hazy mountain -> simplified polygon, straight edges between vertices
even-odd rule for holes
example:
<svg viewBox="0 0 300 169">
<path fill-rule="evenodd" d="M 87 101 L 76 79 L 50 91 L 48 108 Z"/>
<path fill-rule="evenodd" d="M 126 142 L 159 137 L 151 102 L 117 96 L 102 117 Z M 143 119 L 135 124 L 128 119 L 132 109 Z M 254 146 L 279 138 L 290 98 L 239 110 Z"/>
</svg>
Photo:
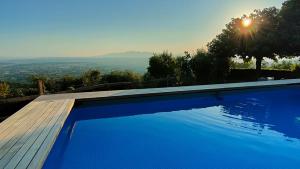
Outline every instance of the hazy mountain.
<svg viewBox="0 0 300 169">
<path fill-rule="evenodd" d="M 116 53 L 104 55 L 95 56 L 87 57 L 52 57 L 42 58 L 20 59 L 0 59 L 0 81 L 26 82 L 31 75 L 38 74 L 43 74 L 48 75 L 51 77 L 57 77 L 65 75 L 79 75 L 86 71 L 90 69 L 98 69 L 104 73 L 106 73 L 115 70 L 131 70 L 140 73 L 145 73 L 148 66 L 149 59 L 153 54 L 149 52 L 126 52 L 124 53 Z"/>
</svg>

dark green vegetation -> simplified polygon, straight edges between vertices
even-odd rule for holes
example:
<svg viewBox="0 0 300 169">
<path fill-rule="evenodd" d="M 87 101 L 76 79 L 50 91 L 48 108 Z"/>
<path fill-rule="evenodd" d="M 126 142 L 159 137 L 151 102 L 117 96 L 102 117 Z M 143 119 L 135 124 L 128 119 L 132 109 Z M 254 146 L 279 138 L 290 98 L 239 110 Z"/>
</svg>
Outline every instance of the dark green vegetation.
<svg viewBox="0 0 300 169">
<path fill-rule="evenodd" d="M 299 56 L 300 27 L 300 14 L 299 10 L 300 0 L 288 0 L 283 5 L 282 9 L 279 10 L 274 7 L 268 8 L 261 10 L 255 10 L 249 17 L 252 21 L 252 24 L 245 28 L 242 23 L 243 19 L 248 17 L 244 15 L 240 18 L 234 18 L 230 23 L 226 25 L 226 29 L 211 42 L 208 45 L 209 52 L 220 58 L 225 58 L 240 57 L 245 61 L 250 61 L 252 57 L 256 59 L 256 68 L 258 75 L 261 69 L 263 58 L 269 58 L 275 60 L 278 58 Z"/>
<path fill-rule="evenodd" d="M 300 30 L 299 32 L 300 26 L 300 1 L 298 0 L 289 0 L 284 3 L 282 8 L 279 13 L 278 18 L 279 18 L 278 29 L 278 35 L 280 46 L 279 50 L 281 55 L 287 55 L 285 56 L 296 55 L 300 56 Z"/>
<path fill-rule="evenodd" d="M 275 79 L 288 78 L 296 78 L 300 76 L 300 68 L 297 63 L 290 60 L 300 55 L 300 0 L 287 0 L 279 10 L 273 7 L 260 10 L 256 10 L 248 16 L 242 16 L 239 18 L 234 18 L 226 26 L 207 46 L 207 50 L 199 50 L 195 53 L 184 52 L 184 55 L 175 57 L 172 53 L 166 51 L 160 54 L 154 54 L 150 57 L 149 53 L 131 53 L 121 54 L 129 57 L 115 55 L 108 57 L 71 58 L 73 62 L 71 63 L 58 58 L 52 59 L 29 60 L 16 62 L 10 61 L 0 64 L 0 81 L 0 97 L 4 98 L 37 94 L 37 80 L 42 80 L 45 84 L 46 89 L 48 93 L 73 92 L 99 90 L 107 90 L 133 88 L 137 88 L 207 84 L 246 81 L 252 81 L 262 77 L 274 77 Z M 246 19 L 251 19 L 251 24 L 247 25 L 243 24 Z M 266 58 L 273 60 L 274 63 L 265 62 Z M 123 71 L 129 69 L 133 71 Z"/>
</svg>

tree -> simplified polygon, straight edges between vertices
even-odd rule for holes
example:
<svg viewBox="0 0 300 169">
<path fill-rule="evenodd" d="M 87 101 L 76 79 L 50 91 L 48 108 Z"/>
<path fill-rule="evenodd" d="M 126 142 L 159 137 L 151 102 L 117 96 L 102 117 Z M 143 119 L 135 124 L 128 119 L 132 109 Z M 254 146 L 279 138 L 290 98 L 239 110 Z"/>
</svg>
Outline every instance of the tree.
<svg viewBox="0 0 300 169">
<path fill-rule="evenodd" d="M 174 77 L 175 75 L 175 70 L 176 64 L 175 60 L 172 56 L 172 54 L 167 52 L 163 52 L 162 54 L 155 54 L 150 58 L 149 63 L 148 71 L 149 75 L 150 76 L 154 78 L 163 78 Z"/>
<path fill-rule="evenodd" d="M 32 75 L 30 78 L 33 86 L 36 87 L 37 84 L 39 80 L 43 81 L 44 82 L 48 81 L 49 79 L 47 76 L 39 74 L 35 75 Z"/>
<path fill-rule="evenodd" d="M 205 84 L 211 82 L 211 78 L 213 67 L 213 58 L 204 50 L 198 50 L 196 54 L 193 57 L 190 62 L 192 71 L 195 76 L 196 79 L 198 83 Z"/>
<path fill-rule="evenodd" d="M 234 18 L 231 22 L 227 24 L 225 29 L 223 29 L 221 34 L 217 35 L 216 38 L 207 44 L 208 52 L 208 53 L 213 59 L 213 65 L 215 81 L 218 82 L 224 81 L 225 77 L 228 75 L 230 68 L 230 64 L 231 58 L 237 57 L 237 54 L 241 44 L 240 41 L 242 40 L 241 37 L 241 33 L 245 30 L 241 30 L 240 27 L 242 19 L 240 18 Z"/>
<path fill-rule="evenodd" d="M 83 85 L 88 86 L 98 84 L 101 79 L 101 75 L 100 71 L 96 70 L 90 70 L 86 72 L 85 72 L 83 76 L 82 75 L 82 79 Z"/>
<path fill-rule="evenodd" d="M 211 54 L 210 55 L 213 59 L 212 76 L 212 82 L 215 83 L 223 83 L 225 82 L 228 75 L 229 75 L 230 69 L 230 58 L 226 57 L 217 57 Z"/>
<path fill-rule="evenodd" d="M 226 29 L 223 30 L 221 34 L 216 37 L 213 41 L 208 44 L 208 50 L 210 54 L 218 58 L 224 58 L 222 60 L 225 62 L 230 61 L 226 58 L 239 56 L 246 61 L 248 61 L 255 57 L 256 61 L 256 69 L 259 75 L 261 68 L 261 66 L 264 56 L 275 60 L 278 47 L 276 40 L 276 33 L 278 26 L 278 17 L 279 10 L 274 7 L 261 10 L 255 10 L 249 17 L 243 16 L 240 18 L 234 18 L 230 23 L 226 25 Z M 252 23 L 246 26 L 243 24 L 246 19 L 250 19 Z"/>
<path fill-rule="evenodd" d="M 280 54 L 284 55 L 293 56 L 299 56 L 300 54 L 300 1 L 298 0 L 287 0 L 287 1 L 283 3 L 283 5 L 279 14 L 279 26 L 278 31 L 279 37 L 278 41 L 280 42 Z"/>
<path fill-rule="evenodd" d="M 212 41 L 207 44 L 208 52 L 209 53 L 214 56 L 222 58 L 221 57 L 225 58 L 236 57 L 237 52 L 239 44 L 239 35 L 240 37 L 239 30 L 238 30 L 241 20 L 242 19 L 236 18 L 237 19 L 232 19 L 232 21 L 225 26 L 227 27 L 221 31 L 223 32 L 215 37 Z"/>
<path fill-rule="evenodd" d="M 81 83 L 80 79 L 69 75 L 66 75 L 64 76 L 60 79 L 58 83 L 60 83 L 60 90 L 68 90 L 76 87 L 77 86 L 81 85 Z M 96 77 L 96 79 L 99 78 L 97 77 L 98 75 Z M 94 79 L 96 82 L 97 80 Z"/>
<path fill-rule="evenodd" d="M 0 98 L 5 98 L 9 95 L 10 91 L 10 88 L 8 84 L 4 82 L 3 82 L 1 83 L 0 84 Z"/>
<path fill-rule="evenodd" d="M 216 38 L 207 44 L 208 51 L 208 55 L 211 57 L 212 63 L 211 72 L 210 77 L 211 75 L 211 81 L 216 83 L 223 82 L 224 82 L 230 70 L 230 64 L 231 58 L 236 57 L 239 49 L 241 36 L 240 38 L 241 29 L 239 31 L 241 20 L 240 18 L 236 18 L 231 20 L 231 22 L 227 24 L 225 29 L 223 29 L 221 34 L 217 35 Z"/>
<path fill-rule="evenodd" d="M 255 10 L 250 16 L 253 22 L 252 26 L 246 30 L 242 37 L 243 39 L 243 43 L 240 47 L 237 54 L 241 56 L 245 59 L 256 58 L 256 66 L 257 74 L 259 75 L 261 70 L 262 64 L 263 59 L 266 57 L 271 59 L 276 60 L 276 53 L 278 53 L 278 42 L 276 41 L 278 25 L 278 16 L 279 10 L 274 7 L 270 7 L 272 8 L 268 8 L 261 10 Z"/>
<path fill-rule="evenodd" d="M 45 83 L 47 82 L 49 78 L 45 75 L 37 74 L 38 75 L 33 75 L 31 76 L 32 86 L 35 89 L 31 90 L 30 88 L 30 93 L 34 93 L 39 94 L 41 95 L 45 93 L 46 89 Z"/>
<path fill-rule="evenodd" d="M 175 61 L 176 65 L 176 69 L 175 69 L 177 81 L 182 84 L 192 82 L 193 80 L 193 74 L 191 69 L 191 65 L 190 62 L 192 57 L 191 56 L 188 52 L 185 52 L 185 55 L 183 56 L 176 57 Z"/>
</svg>

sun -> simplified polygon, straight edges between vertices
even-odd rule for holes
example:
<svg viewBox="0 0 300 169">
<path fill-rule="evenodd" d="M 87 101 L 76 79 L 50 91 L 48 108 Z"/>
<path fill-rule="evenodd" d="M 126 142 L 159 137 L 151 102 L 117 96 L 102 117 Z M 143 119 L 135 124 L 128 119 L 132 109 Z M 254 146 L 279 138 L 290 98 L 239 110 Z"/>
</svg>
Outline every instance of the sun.
<svg viewBox="0 0 300 169">
<path fill-rule="evenodd" d="M 244 27 L 248 27 L 252 24 L 252 20 L 249 18 L 246 18 L 242 19 L 242 24 Z"/>
</svg>

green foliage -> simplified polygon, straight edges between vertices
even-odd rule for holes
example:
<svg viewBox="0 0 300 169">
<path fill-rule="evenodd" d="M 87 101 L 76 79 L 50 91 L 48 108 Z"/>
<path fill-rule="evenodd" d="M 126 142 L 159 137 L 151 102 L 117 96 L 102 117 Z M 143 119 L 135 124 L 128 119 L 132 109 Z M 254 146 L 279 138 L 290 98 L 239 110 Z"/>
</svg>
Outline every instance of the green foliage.
<svg viewBox="0 0 300 169">
<path fill-rule="evenodd" d="M 280 18 L 278 33 L 279 37 L 278 42 L 280 42 L 280 54 L 287 56 L 299 56 L 300 54 L 300 1 L 298 0 L 288 0 L 283 3 L 283 5 L 279 14 L 279 20 Z"/>
<path fill-rule="evenodd" d="M 279 63 L 276 62 L 272 63 L 271 67 L 270 67 L 271 69 L 284 70 L 292 70 L 295 64 L 290 61 L 285 61 L 285 60 Z"/>
<path fill-rule="evenodd" d="M 10 87 L 7 83 L 3 82 L 1 83 L 0 84 L 0 98 L 7 98 L 5 97 L 9 96 L 10 92 Z"/>
<path fill-rule="evenodd" d="M 251 17 L 253 21 L 253 27 L 248 34 L 245 35 L 245 43 L 238 54 L 245 58 L 246 57 L 250 58 L 252 57 L 256 59 L 256 68 L 259 72 L 260 71 L 262 66 L 262 61 L 264 57 L 266 57 L 275 60 L 276 58 L 276 53 L 278 53 L 278 44 L 276 40 L 277 34 L 278 20 L 278 16 L 279 10 L 274 7 L 270 7 L 272 8 L 268 8 L 261 10 L 255 10 L 255 12 L 250 15 L 250 19 Z"/>
<path fill-rule="evenodd" d="M 274 7 L 270 7 L 272 8 L 266 8 L 262 10 L 255 10 L 254 13 L 250 14 L 250 18 L 252 18 L 253 22 L 252 28 L 245 36 L 245 45 L 243 49 L 241 50 L 246 53 L 239 53 L 243 56 L 247 55 L 251 57 L 253 57 L 257 59 L 263 57 L 267 57 L 273 59 L 275 59 L 275 53 L 277 53 L 278 45 L 276 40 L 276 36 L 278 25 L 278 16 L 279 10 Z"/>
<path fill-rule="evenodd" d="M 70 90 L 72 88 L 78 87 L 82 86 L 83 83 L 81 78 L 75 77 L 70 75 L 66 75 L 61 78 L 56 79 L 48 78 L 45 82 L 45 86 L 47 91 L 51 93 L 53 93 L 63 91 Z"/>
<path fill-rule="evenodd" d="M 80 85 L 80 81 L 79 79 L 72 76 L 69 76 L 68 75 L 64 76 L 60 81 L 61 85 L 61 90 L 67 90 L 76 86 L 76 85 Z"/>
<path fill-rule="evenodd" d="M 85 72 L 83 76 L 82 77 L 82 81 L 83 85 L 88 86 L 94 85 L 100 82 L 101 78 L 101 74 L 100 71 L 96 70 L 90 70 L 86 72 Z"/>
<path fill-rule="evenodd" d="M 185 55 L 183 56 L 176 57 L 175 61 L 176 65 L 176 67 L 175 69 L 177 81 L 181 84 L 185 84 L 189 83 L 193 81 L 193 75 L 190 62 L 192 57 L 191 56 L 188 52 L 185 52 Z"/>
<path fill-rule="evenodd" d="M 208 52 L 209 53 L 217 57 L 227 57 L 227 58 L 231 57 L 235 57 L 237 52 L 238 40 L 239 42 L 238 35 L 238 30 L 237 28 L 240 22 L 240 19 L 232 19 L 232 21 L 226 25 L 226 29 L 223 29 L 221 34 L 217 35 L 212 41 L 207 44 Z"/>
<path fill-rule="evenodd" d="M 149 75 L 150 76 L 154 78 L 162 78 L 173 77 L 175 76 L 175 72 L 176 62 L 171 53 L 165 52 L 161 53 L 163 54 L 155 54 L 150 58 L 149 63 L 148 71 Z"/>
<path fill-rule="evenodd" d="M 42 79 L 45 83 L 46 89 L 52 93 L 76 88 L 84 86 L 92 86 L 101 83 L 134 82 L 141 84 L 142 80 L 147 83 L 152 83 L 149 85 L 142 84 L 145 86 L 157 87 L 189 84 L 195 81 L 201 84 L 224 82 L 228 79 L 233 81 L 237 78 L 244 80 L 256 80 L 259 72 L 266 73 L 283 74 L 289 76 L 283 72 L 277 70 L 292 70 L 296 78 L 300 76 L 300 66 L 292 62 L 288 61 L 277 62 L 276 58 L 300 56 L 300 0 L 287 0 L 279 11 L 274 7 L 256 10 L 248 16 L 245 15 L 239 18 L 233 18 L 226 26 L 219 35 L 207 44 L 207 51 L 203 50 L 198 50 L 196 54 L 192 56 L 187 51 L 184 56 L 173 57 L 172 53 L 166 52 L 159 54 L 154 54 L 149 60 L 149 65 L 147 73 L 142 76 L 136 73 L 129 71 L 114 71 L 108 74 L 103 75 L 97 70 L 90 70 L 86 72 L 79 78 L 75 76 L 65 76 L 55 79 L 41 75 L 35 75 L 31 77 L 32 84 L 24 87 L 15 84 L 12 86 L 5 83 L 0 83 L 0 97 L 17 96 L 31 95 L 37 93 L 37 81 Z M 249 17 L 253 23 L 247 27 L 243 26 L 242 20 Z M 276 61 L 273 65 L 265 64 L 264 58 L 269 58 Z M 243 59 L 244 63 L 231 61 L 234 57 L 239 57 Z M 233 69 L 231 80 L 228 76 L 230 68 Z M 262 67 L 269 70 L 261 71 Z M 256 67 L 257 71 L 251 69 Z"/>
<path fill-rule="evenodd" d="M 32 75 L 30 78 L 32 83 L 34 84 L 32 85 L 36 85 L 37 81 L 40 80 L 44 81 L 44 82 L 48 80 L 48 77 L 46 75 L 36 74 L 37 75 Z"/>
<path fill-rule="evenodd" d="M 194 74 L 197 81 L 197 82 L 205 84 L 205 83 L 209 83 L 211 81 L 211 77 L 213 70 L 213 61 L 214 63 L 213 57 L 210 56 L 206 51 L 202 50 L 198 50 L 196 54 L 191 60 L 191 67 L 193 74 Z"/>
<path fill-rule="evenodd" d="M 290 70 L 293 71 L 300 72 L 300 65 L 298 64 L 294 64 L 292 65 Z"/>
<path fill-rule="evenodd" d="M 230 62 L 230 68 L 233 69 L 251 69 L 255 67 L 254 63 L 251 59 L 250 61 L 236 62 L 232 60 Z"/>
<path fill-rule="evenodd" d="M 142 78 L 143 77 L 139 74 L 131 71 L 126 70 L 128 71 L 113 71 L 109 74 L 104 75 L 102 79 L 103 82 L 108 83 L 126 82 L 140 82 Z"/>
<path fill-rule="evenodd" d="M 218 57 L 232 57 L 241 56 L 245 61 L 249 61 L 252 57 L 256 59 L 256 66 L 257 70 L 261 70 L 261 64 L 264 57 L 275 59 L 275 54 L 278 48 L 278 44 L 276 42 L 276 34 L 278 22 L 278 13 L 279 11 L 275 8 L 267 8 L 263 10 L 255 10 L 250 16 L 253 23 L 247 28 L 242 25 L 243 20 L 246 16 L 239 18 L 232 19 L 230 23 L 226 25 L 226 29 L 223 30 L 221 34 L 216 37 L 213 41 L 208 44 L 208 50 L 211 55 Z"/>
<path fill-rule="evenodd" d="M 45 83 L 46 90 L 52 93 L 54 93 L 61 90 L 60 83 L 59 85 L 58 80 L 54 79 L 48 79 Z"/>
<path fill-rule="evenodd" d="M 25 89 L 23 88 L 13 88 L 13 90 L 12 88 L 10 92 L 12 96 L 17 97 L 22 97 L 26 95 L 24 93 Z"/>
<path fill-rule="evenodd" d="M 292 69 L 294 76 L 294 78 L 300 78 L 300 65 L 294 65 Z"/>
<path fill-rule="evenodd" d="M 222 83 L 226 82 L 226 79 L 230 71 L 230 59 L 226 57 L 217 57 L 212 55 L 213 59 L 214 58 L 212 79 L 213 79 L 212 83 Z"/>
<path fill-rule="evenodd" d="M 31 88 L 36 88 L 36 90 L 38 86 L 38 82 L 41 81 L 45 83 L 48 79 L 49 78 L 45 75 L 39 74 L 34 75 L 30 76 L 30 82 L 31 80 L 30 87 Z M 31 92 L 32 91 L 28 92 L 31 93 Z M 24 88 L 23 90 L 25 90 Z"/>
</svg>

